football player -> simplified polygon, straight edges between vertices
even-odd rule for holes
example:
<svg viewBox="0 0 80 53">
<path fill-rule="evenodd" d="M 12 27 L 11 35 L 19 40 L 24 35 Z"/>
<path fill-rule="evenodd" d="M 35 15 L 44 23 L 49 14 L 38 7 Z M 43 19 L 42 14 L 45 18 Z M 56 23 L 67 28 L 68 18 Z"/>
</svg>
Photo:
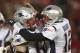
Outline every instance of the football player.
<svg viewBox="0 0 80 53">
<path fill-rule="evenodd" d="M 6 23 L 4 17 L 2 13 L 0 11 L 0 53 L 7 53 L 7 49 L 11 48 L 10 47 L 10 44 L 5 44 L 7 43 L 11 43 L 12 39 L 12 31 L 11 30 Z M 9 52 L 8 51 L 8 53 L 9 53 Z"/>
<path fill-rule="evenodd" d="M 36 26 L 35 23 L 35 16 L 37 12 L 37 11 L 34 10 L 30 7 L 23 7 L 21 8 L 15 12 L 14 17 L 15 20 L 17 21 L 19 22 L 17 22 L 13 25 L 14 29 L 13 33 L 14 37 L 14 39 L 12 45 L 15 46 L 16 46 L 16 52 L 19 53 L 23 53 L 27 52 L 32 53 L 36 53 L 36 49 L 33 47 L 35 47 L 35 43 L 32 41 L 33 42 L 27 41 L 19 34 L 20 27 L 21 28 L 25 28 L 29 29 L 30 32 L 34 33 L 34 30 Z M 29 51 L 26 49 L 28 46 Z M 26 52 L 26 50 L 27 50 L 27 51 Z"/>
<path fill-rule="evenodd" d="M 43 11 L 42 10 L 42 14 L 46 15 L 45 16 L 45 18 L 43 18 L 43 20 L 45 24 L 44 28 L 43 29 L 42 31 L 41 29 L 41 33 L 32 33 L 27 30 L 29 29 L 25 29 L 25 28 L 20 30 L 19 32 L 22 37 L 28 41 L 37 41 L 50 40 L 52 42 L 51 45 L 54 41 L 55 45 L 54 43 L 55 47 L 50 47 L 49 51 L 50 49 L 49 53 L 55 53 L 53 52 L 58 53 L 62 53 L 70 51 L 67 49 L 70 48 L 69 44 L 70 46 L 70 42 L 71 38 L 70 40 L 71 36 L 71 30 L 70 26 L 69 21 L 68 19 L 62 17 L 63 13 L 62 14 L 62 9 L 59 7 L 55 5 L 50 5 L 46 7 L 45 7 Z M 54 50 L 52 49 L 55 48 Z"/>
</svg>

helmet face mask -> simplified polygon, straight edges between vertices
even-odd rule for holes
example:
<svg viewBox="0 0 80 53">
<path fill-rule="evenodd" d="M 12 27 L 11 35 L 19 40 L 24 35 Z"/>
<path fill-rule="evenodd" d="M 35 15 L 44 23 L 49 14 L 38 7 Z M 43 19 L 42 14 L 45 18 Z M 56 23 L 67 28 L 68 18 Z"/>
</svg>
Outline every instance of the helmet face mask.
<svg viewBox="0 0 80 53">
<path fill-rule="evenodd" d="M 24 25 L 30 28 L 34 27 L 32 26 L 35 25 L 35 17 L 32 18 L 27 20 L 24 20 Z"/>
<path fill-rule="evenodd" d="M 54 20 L 52 21 L 53 23 L 57 21 L 61 18 L 62 18 L 63 15 L 62 10 L 61 8 L 55 5 L 50 5 L 45 8 L 44 9 L 42 12 L 42 14 L 43 14 L 49 17 L 49 19 Z M 51 22 L 51 21 L 50 20 L 50 22 Z"/>
</svg>

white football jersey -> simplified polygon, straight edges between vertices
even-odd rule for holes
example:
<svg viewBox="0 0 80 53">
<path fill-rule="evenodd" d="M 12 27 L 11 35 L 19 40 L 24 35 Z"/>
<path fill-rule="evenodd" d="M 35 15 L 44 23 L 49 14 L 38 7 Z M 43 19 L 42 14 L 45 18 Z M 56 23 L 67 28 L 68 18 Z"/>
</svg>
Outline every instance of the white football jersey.
<svg viewBox="0 0 80 53">
<path fill-rule="evenodd" d="M 68 53 L 68 45 L 70 44 L 69 41 L 70 39 L 71 41 L 71 29 L 68 19 L 64 18 L 63 19 L 63 20 L 59 22 L 57 22 L 53 24 L 52 25 L 52 26 L 49 25 L 45 26 L 42 32 L 43 36 L 51 40 L 54 40 L 55 44 L 55 47 L 56 53 L 64 53 L 64 48 L 66 53 L 67 51 Z M 65 34 L 66 34 L 66 35 L 65 36 Z"/>
<path fill-rule="evenodd" d="M 0 31 L 0 46 L 3 47 L 4 47 L 4 43 L 8 41 L 11 41 L 12 37 L 12 33 L 10 29 L 8 28 L 1 28 Z"/>
<path fill-rule="evenodd" d="M 14 34 L 12 45 L 15 46 L 25 43 L 26 43 L 27 46 L 28 46 L 29 52 L 30 53 L 38 53 L 36 52 L 35 43 L 37 42 L 32 41 L 27 41 L 19 34 L 19 30 L 26 27 L 22 26 L 19 22 L 15 24 L 14 25 L 13 36 Z M 34 33 L 37 31 L 30 31 L 29 29 L 29 32 Z M 28 44 L 27 43 L 28 42 Z"/>
<path fill-rule="evenodd" d="M 13 27 L 14 27 L 13 34 L 13 40 L 12 45 L 16 45 L 14 46 L 19 45 L 26 42 L 26 40 L 19 34 L 19 30 L 23 28 L 23 26 L 18 22 L 16 23 L 15 23 Z"/>
</svg>

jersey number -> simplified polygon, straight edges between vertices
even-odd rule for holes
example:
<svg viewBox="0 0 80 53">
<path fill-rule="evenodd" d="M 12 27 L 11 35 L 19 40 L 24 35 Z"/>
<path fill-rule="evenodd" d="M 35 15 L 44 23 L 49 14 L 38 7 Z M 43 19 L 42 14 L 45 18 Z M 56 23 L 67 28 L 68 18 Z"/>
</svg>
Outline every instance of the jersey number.
<svg viewBox="0 0 80 53">
<path fill-rule="evenodd" d="M 68 52 L 71 48 L 71 31 L 67 31 L 69 32 L 64 34 L 65 35 L 65 39 L 66 43 L 64 48 L 66 49 L 63 51 Z"/>
</svg>

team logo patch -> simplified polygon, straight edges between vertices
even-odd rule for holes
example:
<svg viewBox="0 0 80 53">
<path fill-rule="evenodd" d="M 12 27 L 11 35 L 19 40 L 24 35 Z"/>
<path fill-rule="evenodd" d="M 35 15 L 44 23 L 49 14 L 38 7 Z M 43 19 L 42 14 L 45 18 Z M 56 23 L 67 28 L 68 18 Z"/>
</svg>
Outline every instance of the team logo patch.
<svg viewBox="0 0 80 53">
<path fill-rule="evenodd" d="M 22 40 L 20 39 L 15 40 L 18 42 L 19 42 Z"/>
<path fill-rule="evenodd" d="M 65 24 L 63 27 L 64 31 L 65 31 L 69 28 L 68 24 Z"/>
</svg>

